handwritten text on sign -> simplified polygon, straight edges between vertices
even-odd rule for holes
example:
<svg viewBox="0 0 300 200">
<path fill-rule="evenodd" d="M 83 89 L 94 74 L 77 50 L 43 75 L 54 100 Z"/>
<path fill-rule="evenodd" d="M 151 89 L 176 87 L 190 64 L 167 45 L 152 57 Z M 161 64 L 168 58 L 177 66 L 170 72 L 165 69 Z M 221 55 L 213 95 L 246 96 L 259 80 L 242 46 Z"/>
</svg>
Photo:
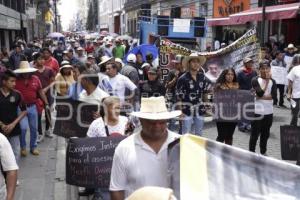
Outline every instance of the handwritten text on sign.
<svg viewBox="0 0 300 200">
<path fill-rule="evenodd" d="M 238 121 L 252 120 L 254 115 L 254 97 L 251 93 L 250 91 L 242 90 L 220 90 L 215 93 L 214 100 L 214 105 L 213 110 L 215 119 L 219 121 L 226 121 L 230 122 L 231 121 L 235 122 Z"/>
<path fill-rule="evenodd" d="M 298 158 L 298 152 L 300 152 L 300 127 L 294 126 L 281 126 L 280 129 L 281 150 L 281 155 L 283 160 L 292 160 L 296 161 Z"/>
<path fill-rule="evenodd" d="M 93 188 L 97 187 L 104 188 L 109 188 L 111 170 L 114 152 L 117 145 L 126 137 L 119 136 L 117 137 L 112 137 L 90 138 L 71 138 L 68 144 L 66 156 L 66 182 L 71 185 L 74 185 L 84 187 L 89 187 Z"/>
</svg>

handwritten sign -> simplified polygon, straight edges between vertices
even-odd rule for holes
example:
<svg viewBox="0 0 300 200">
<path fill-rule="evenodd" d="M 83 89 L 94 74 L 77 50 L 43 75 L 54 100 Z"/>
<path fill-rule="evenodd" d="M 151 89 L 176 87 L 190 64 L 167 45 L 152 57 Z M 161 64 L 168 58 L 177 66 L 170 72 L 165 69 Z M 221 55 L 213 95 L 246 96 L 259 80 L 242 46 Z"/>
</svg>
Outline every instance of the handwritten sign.
<svg viewBox="0 0 300 200">
<path fill-rule="evenodd" d="M 95 188 L 97 187 L 104 188 L 108 188 L 110 183 L 110 175 L 111 171 L 114 152 L 117 145 L 126 137 L 120 136 L 116 137 L 111 137 L 89 138 L 71 138 L 68 144 L 66 156 L 66 180 L 67 184 L 83 187 Z"/>
<path fill-rule="evenodd" d="M 53 133 L 59 136 L 66 137 L 64 138 L 77 137 L 86 137 L 86 134 L 89 126 L 92 122 L 94 120 L 93 116 L 94 112 L 98 112 L 98 106 L 96 105 L 84 103 L 85 102 L 76 101 L 68 99 L 69 100 L 61 100 L 57 101 L 57 103 L 56 107 L 57 113 L 56 120 Z"/>
<path fill-rule="evenodd" d="M 273 66 L 271 66 L 271 71 L 272 77 L 276 82 L 277 84 L 281 84 L 286 85 L 287 83 L 287 69 L 283 67 Z"/>
<path fill-rule="evenodd" d="M 214 104 L 213 108 L 214 118 L 220 121 L 234 122 L 247 120 L 248 122 L 254 115 L 254 97 L 251 93 L 250 91 L 242 90 L 220 90 L 215 93 L 214 100 Z"/>
<path fill-rule="evenodd" d="M 281 151 L 281 155 L 283 160 L 298 160 L 298 153 L 300 150 L 300 127 L 295 126 L 291 126 L 285 125 L 287 126 L 282 126 L 280 127 L 280 131 Z"/>
</svg>

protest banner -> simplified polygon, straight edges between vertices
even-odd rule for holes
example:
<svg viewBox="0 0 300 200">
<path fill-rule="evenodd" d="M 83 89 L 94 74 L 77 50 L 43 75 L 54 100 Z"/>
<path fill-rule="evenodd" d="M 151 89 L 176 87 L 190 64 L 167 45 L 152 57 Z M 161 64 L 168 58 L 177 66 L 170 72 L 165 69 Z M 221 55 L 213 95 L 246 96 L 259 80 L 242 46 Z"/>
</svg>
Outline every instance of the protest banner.
<svg viewBox="0 0 300 200">
<path fill-rule="evenodd" d="M 61 136 L 66 138 L 75 137 L 86 137 L 86 134 L 89 126 L 92 122 L 94 120 L 93 115 L 93 114 L 99 110 L 97 105 L 90 104 L 83 102 L 73 100 L 69 99 L 65 100 L 61 99 L 56 101 L 56 106 L 57 114 L 54 128 L 53 133 L 56 135 Z"/>
<path fill-rule="evenodd" d="M 159 62 L 162 69 L 162 78 L 164 79 L 167 77 L 168 73 L 174 66 L 171 61 L 175 59 L 175 56 L 179 54 L 185 56 L 189 56 L 193 52 L 195 52 L 206 57 L 207 59 L 206 63 L 203 68 L 204 68 L 206 72 L 209 71 L 210 65 L 217 65 L 219 73 L 224 69 L 232 67 L 237 71 L 243 66 L 243 59 L 246 57 L 251 57 L 256 65 L 259 61 L 259 57 L 260 47 L 256 33 L 256 27 L 248 31 L 241 37 L 226 47 L 212 52 L 197 52 L 195 51 L 174 43 L 167 39 L 161 39 L 159 49 Z"/>
<path fill-rule="evenodd" d="M 242 90 L 219 90 L 221 91 L 216 91 L 214 95 L 214 105 L 213 110 L 214 118 L 218 121 L 236 122 L 239 121 L 249 121 L 249 118 L 253 118 L 254 116 L 254 96 L 250 91 Z"/>
<path fill-rule="evenodd" d="M 276 84 L 281 84 L 286 85 L 287 83 L 287 69 L 283 67 L 275 66 L 271 66 L 271 71 L 272 77 L 276 82 Z"/>
<path fill-rule="evenodd" d="M 176 198 L 180 200 L 192 199 L 211 200 L 220 199 L 224 200 L 241 199 L 249 200 L 256 199 L 300 199 L 300 194 L 299 190 L 300 182 L 300 168 L 296 165 L 253 153 L 245 150 L 193 135 L 186 134 L 169 146 L 168 153 L 168 176 L 170 180 L 171 187 L 174 191 Z"/>
<path fill-rule="evenodd" d="M 88 138 L 70 138 L 67 148 L 66 157 L 66 180 L 67 184 L 90 188 L 108 188 L 110 181 L 110 176 L 112 165 L 113 157 L 115 149 L 120 142 L 126 137 L 123 136 L 116 137 L 110 137 Z"/>
<path fill-rule="evenodd" d="M 300 127 L 294 126 L 285 125 L 280 127 L 280 134 L 281 152 L 281 156 L 283 160 L 291 160 L 296 161 L 300 155 Z"/>
</svg>

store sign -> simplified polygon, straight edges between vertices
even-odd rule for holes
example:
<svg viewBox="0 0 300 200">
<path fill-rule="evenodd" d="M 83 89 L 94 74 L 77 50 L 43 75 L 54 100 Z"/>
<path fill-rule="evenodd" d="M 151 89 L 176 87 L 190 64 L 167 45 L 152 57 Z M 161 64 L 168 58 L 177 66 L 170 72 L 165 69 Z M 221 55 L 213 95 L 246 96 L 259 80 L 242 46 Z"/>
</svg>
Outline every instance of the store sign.
<svg viewBox="0 0 300 200">
<path fill-rule="evenodd" d="M 219 1 L 213 1 L 213 17 L 216 18 L 228 17 L 229 15 L 240 12 L 250 9 L 250 0 L 221 0 Z"/>
</svg>

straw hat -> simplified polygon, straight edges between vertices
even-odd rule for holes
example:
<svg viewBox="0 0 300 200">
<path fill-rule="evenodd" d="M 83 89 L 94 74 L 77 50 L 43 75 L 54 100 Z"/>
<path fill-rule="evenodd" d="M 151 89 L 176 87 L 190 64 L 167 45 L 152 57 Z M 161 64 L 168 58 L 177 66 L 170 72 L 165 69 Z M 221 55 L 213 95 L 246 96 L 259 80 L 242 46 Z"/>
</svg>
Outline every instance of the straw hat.
<svg viewBox="0 0 300 200">
<path fill-rule="evenodd" d="M 65 68 L 73 68 L 73 66 L 68 64 L 64 65 L 60 67 L 60 71 Z"/>
<path fill-rule="evenodd" d="M 128 200 L 171 200 L 175 199 L 173 195 L 173 190 L 168 188 L 156 187 L 152 186 L 148 186 L 139 189 L 132 193 L 128 198 Z"/>
<path fill-rule="evenodd" d="M 290 50 L 288 49 L 293 49 L 295 53 L 298 49 L 293 45 L 295 44 L 289 44 L 287 48 L 283 49 L 286 51 Z"/>
<path fill-rule="evenodd" d="M 28 61 L 21 61 L 18 69 L 14 70 L 14 73 L 18 74 L 23 73 L 29 73 L 36 72 L 37 70 L 36 68 L 32 68 L 29 63 Z"/>
<path fill-rule="evenodd" d="M 113 59 L 113 57 L 103 56 L 101 58 L 101 62 L 97 65 L 100 66 L 105 63 Z"/>
<path fill-rule="evenodd" d="M 185 68 L 189 68 L 188 67 L 190 60 L 194 59 L 198 59 L 198 60 L 200 64 L 200 66 L 203 66 L 204 65 L 206 61 L 206 57 L 202 56 L 200 56 L 196 53 L 191 53 L 190 56 L 187 56 L 183 59 L 182 64 Z"/>
<path fill-rule="evenodd" d="M 116 62 L 120 63 L 123 68 L 124 66 L 124 65 L 123 61 L 119 58 L 115 58 L 115 62 Z"/>
<path fill-rule="evenodd" d="M 135 112 L 131 113 L 131 115 L 139 118 L 153 120 L 166 120 L 174 118 L 180 115 L 181 115 L 181 111 L 178 110 L 169 112 L 167 109 L 166 104 L 165 98 L 162 96 L 158 97 L 142 98 L 141 101 L 141 108 L 139 112 Z"/>
</svg>

